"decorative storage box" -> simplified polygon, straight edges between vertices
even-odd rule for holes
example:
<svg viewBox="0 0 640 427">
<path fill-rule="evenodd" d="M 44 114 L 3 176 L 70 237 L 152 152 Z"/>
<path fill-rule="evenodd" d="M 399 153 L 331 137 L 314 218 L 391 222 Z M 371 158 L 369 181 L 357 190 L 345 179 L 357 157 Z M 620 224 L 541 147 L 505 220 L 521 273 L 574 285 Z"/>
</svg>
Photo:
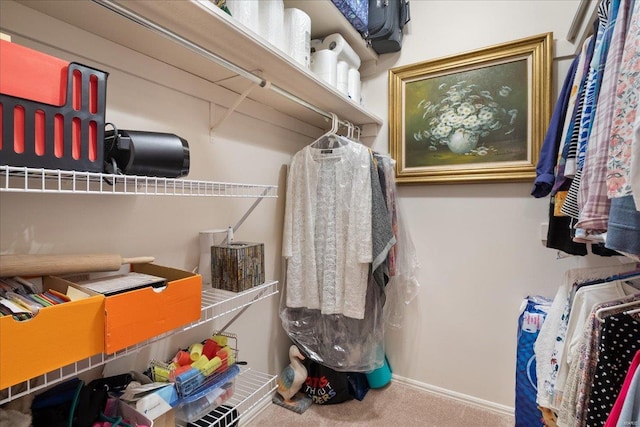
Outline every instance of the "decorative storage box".
<svg viewBox="0 0 640 427">
<path fill-rule="evenodd" d="M 233 242 L 225 245 L 215 245 L 211 247 L 212 285 L 214 288 L 237 292 L 246 290 L 264 283 L 264 244 L 260 243 L 240 242 Z"/>
<path fill-rule="evenodd" d="M 71 63 L 8 41 L 0 40 L 0 163 L 4 165 L 97 172 L 103 172 L 106 82 L 108 73 L 76 63 Z"/>
</svg>

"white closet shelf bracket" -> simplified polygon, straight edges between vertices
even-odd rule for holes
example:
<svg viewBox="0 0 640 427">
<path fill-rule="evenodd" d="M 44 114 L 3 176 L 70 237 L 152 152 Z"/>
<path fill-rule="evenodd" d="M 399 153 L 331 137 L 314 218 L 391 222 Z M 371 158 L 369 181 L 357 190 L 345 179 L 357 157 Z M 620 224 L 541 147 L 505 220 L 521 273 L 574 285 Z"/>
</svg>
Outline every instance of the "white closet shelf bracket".
<svg viewBox="0 0 640 427">
<path fill-rule="evenodd" d="M 331 114 L 308 102 L 286 90 L 239 66 L 225 59 L 213 52 L 189 40 L 162 26 L 157 24 L 133 11 L 118 4 L 112 0 L 90 0 L 93 2 L 131 21 L 168 39 L 188 49 L 202 57 L 235 73 L 253 82 L 266 89 L 269 89 L 278 94 L 302 106 L 323 116 L 328 119 L 332 118 Z M 240 101 L 235 101 L 239 104 L 245 98 L 241 96 Z M 204 4 L 209 4 L 209 0 L 200 3 Z M 219 124 L 216 124 L 212 128 L 213 131 Z"/>
<path fill-rule="evenodd" d="M 215 132 L 216 129 L 221 126 L 224 121 L 236 110 L 241 103 L 258 84 L 259 83 L 253 82 L 238 96 L 238 97 L 234 103 L 229 107 L 219 120 L 211 126 L 209 131 L 210 135 Z M 269 81 L 264 80 L 260 84 L 261 87 L 266 87 L 270 85 Z"/>
</svg>

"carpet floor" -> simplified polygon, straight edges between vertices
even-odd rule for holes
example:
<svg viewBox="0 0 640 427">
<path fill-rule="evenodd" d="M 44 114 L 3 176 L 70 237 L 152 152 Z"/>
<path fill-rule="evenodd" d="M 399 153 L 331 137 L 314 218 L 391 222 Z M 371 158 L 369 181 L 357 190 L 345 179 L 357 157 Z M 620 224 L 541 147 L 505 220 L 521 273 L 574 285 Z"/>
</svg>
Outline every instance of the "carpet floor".
<svg viewBox="0 0 640 427">
<path fill-rule="evenodd" d="M 313 405 L 302 414 L 297 413 L 275 404 L 271 403 L 250 422 L 245 427 L 296 427 L 300 426 L 329 427 L 353 427 L 358 426 L 379 427 L 513 427 L 515 417 L 474 406 L 393 381 L 385 388 L 369 390 L 362 401 L 353 400 L 333 405 Z"/>
</svg>

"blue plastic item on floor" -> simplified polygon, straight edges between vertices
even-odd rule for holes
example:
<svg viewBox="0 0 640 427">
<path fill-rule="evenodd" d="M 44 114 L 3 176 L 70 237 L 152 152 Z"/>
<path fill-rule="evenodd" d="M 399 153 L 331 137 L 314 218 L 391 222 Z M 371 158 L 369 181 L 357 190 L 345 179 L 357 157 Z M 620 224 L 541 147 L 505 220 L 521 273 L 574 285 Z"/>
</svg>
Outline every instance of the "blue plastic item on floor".
<svg viewBox="0 0 640 427">
<path fill-rule="evenodd" d="M 367 379 L 369 383 L 370 388 L 381 388 L 387 385 L 391 380 L 391 371 L 386 355 L 385 357 L 383 366 L 371 372 L 366 374 Z"/>
<path fill-rule="evenodd" d="M 523 308 L 518 321 L 518 329 L 516 375 L 515 427 L 543 427 L 542 415 L 536 403 L 537 389 L 536 363 L 534 349 L 534 345 L 551 304 L 552 300 L 539 296 L 527 297 L 523 302 Z"/>
</svg>

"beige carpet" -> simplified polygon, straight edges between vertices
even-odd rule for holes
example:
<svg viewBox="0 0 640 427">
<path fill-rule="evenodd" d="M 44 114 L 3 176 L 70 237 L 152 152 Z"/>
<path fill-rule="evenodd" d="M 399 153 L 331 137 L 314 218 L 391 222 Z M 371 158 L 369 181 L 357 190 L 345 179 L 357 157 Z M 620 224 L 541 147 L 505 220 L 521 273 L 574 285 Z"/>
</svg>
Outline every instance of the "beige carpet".
<svg viewBox="0 0 640 427">
<path fill-rule="evenodd" d="M 514 427 L 514 417 L 465 404 L 456 400 L 444 398 L 437 395 L 395 382 L 384 388 L 370 390 L 362 401 L 354 400 L 334 405 L 312 405 L 304 414 L 299 414 L 272 403 L 246 426 L 251 427 L 297 427 L 302 426 L 325 427 L 351 427 L 358 426 L 377 427 Z"/>
</svg>

